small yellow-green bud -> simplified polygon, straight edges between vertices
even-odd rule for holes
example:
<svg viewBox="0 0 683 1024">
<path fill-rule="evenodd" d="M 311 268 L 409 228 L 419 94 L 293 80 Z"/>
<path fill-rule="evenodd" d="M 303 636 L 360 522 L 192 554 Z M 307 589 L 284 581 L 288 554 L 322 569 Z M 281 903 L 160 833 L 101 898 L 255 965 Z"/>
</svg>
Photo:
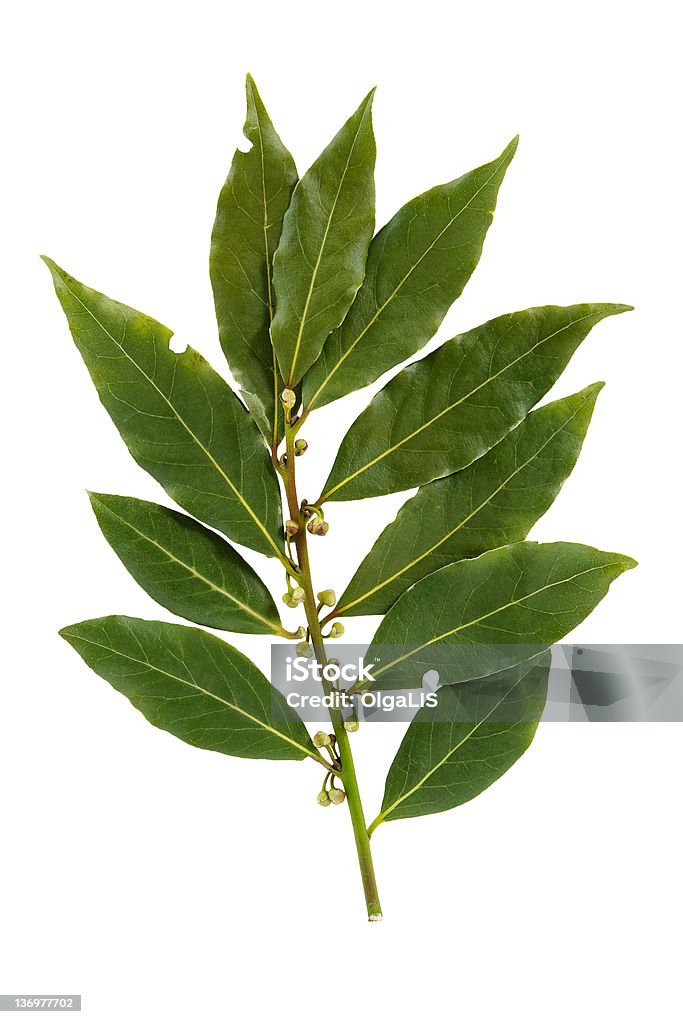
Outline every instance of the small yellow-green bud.
<svg viewBox="0 0 683 1024">
<path fill-rule="evenodd" d="M 324 606 L 333 607 L 336 603 L 336 596 L 334 590 L 330 589 L 326 589 L 317 594 L 318 601 Z"/>
<path fill-rule="evenodd" d="M 319 731 L 314 734 L 313 738 L 313 742 L 316 747 L 320 748 L 324 747 L 328 744 L 329 740 L 329 734 L 323 731 Z"/>
<path fill-rule="evenodd" d="M 342 790 L 333 788 L 329 791 L 328 798 L 330 802 L 337 805 L 343 803 L 345 799 L 345 792 Z"/>
<path fill-rule="evenodd" d="M 295 536 L 299 531 L 299 526 L 294 520 L 288 519 L 285 523 L 285 533 L 289 536 Z"/>
<path fill-rule="evenodd" d="M 303 439 L 296 439 L 294 447 L 295 456 L 299 456 L 304 454 L 308 447 L 308 443 Z"/>
<path fill-rule="evenodd" d="M 305 639 L 306 635 L 306 630 L 304 626 L 299 626 L 295 634 L 295 638 L 301 640 Z"/>
<path fill-rule="evenodd" d="M 312 535 L 324 536 L 328 533 L 329 527 L 328 523 L 316 517 L 310 520 L 307 525 L 307 529 Z"/>
<path fill-rule="evenodd" d="M 288 592 L 282 595 L 282 600 L 284 604 L 288 607 L 293 609 L 297 607 L 297 603 L 294 601 L 291 593 Z"/>
<path fill-rule="evenodd" d="M 327 791 L 321 790 L 317 796 L 317 801 L 319 805 L 324 806 L 329 806 L 331 802 L 330 796 Z"/>
<path fill-rule="evenodd" d="M 281 394 L 281 402 L 285 410 L 291 410 L 294 406 L 296 402 L 296 395 L 294 391 L 289 388 L 285 388 Z"/>
<path fill-rule="evenodd" d="M 359 729 L 359 723 L 357 719 L 352 718 L 344 721 L 344 725 L 345 731 L 351 733 L 357 732 Z"/>
<path fill-rule="evenodd" d="M 293 602 L 294 606 L 298 605 L 304 602 L 305 598 L 305 590 L 301 587 L 296 587 L 291 594 L 291 598 Z"/>
<path fill-rule="evenodd" d="M 336 638 L 340 637 L 344 634 L 345 630 L 343 624 L 339 622 L 334 622 L 331 627 L 329 636 L 332 638 Z"/>
<path fill-rule="evenodd" d="M 296 654 L 301 657 L 307 658 L 312 656 L 313 652 L 311 645 L 305 642 L 303 642 L 296 645 Z"/>
</svg>

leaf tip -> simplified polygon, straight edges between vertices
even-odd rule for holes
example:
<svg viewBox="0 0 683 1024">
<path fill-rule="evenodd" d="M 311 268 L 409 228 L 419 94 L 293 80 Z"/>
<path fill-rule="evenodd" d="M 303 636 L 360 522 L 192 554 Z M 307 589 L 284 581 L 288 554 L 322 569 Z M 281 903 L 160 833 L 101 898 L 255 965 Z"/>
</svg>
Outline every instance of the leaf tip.
<svg viewBox="0 0 683 1024">
<path fill-rule="evenodd" d="M 607 318 L 627 312 L 633 311 L 634 307 L 628 304 L 614 303 L 596 303 L 587 305 L 592 309 L 595 316 L 595 323 Z"/>
<path fill-rule="evenodd" d="M 69 276 L 57 263 L 48 256 L 41 253 L 40 258 L 46 265 L 50 272 L 56 289 L 60 286 L 63 287 Z"/>
<path fill-rule="evenodd" d="M 494 169 L 498 174 L 502 173 L 504 175 L 508 168 L 517 150 L 519 141 L 519 135 L 515 135 L 509 142 L 497 158 L 487 165 L 490 169 Z"/>
<path fill-rule="evenodd" d="M 59 269 L 57 265 L 50 257 L 45 254 L 40 254 L 40 258 L 48 268 L 53 275 L 53 277 L 57 271 L 58 273 Z"/>
<path fill-rule="evenodd" d="M 245 78 L 245 89 L 248 104 L 260 101 L 260 95 L 253 77 L 248 71 Z"/>
<path fill-rule="evenodd" d="M 610 556 L 615 560 L 612 563 L 612 567 L 615 571 L 613 579 L 616 579 L 624 573 L 638 567 L 638 561 L 630 556 L 619 553 L 614 553 Z"/>
<path fill-rule="evenodd" d="M 361 102 L 360 109 L 367 110 L 369 111 L 372 106 L 377 87 L 378 86 L 373 86 L 369 91 Z"/>
<path fill-rule="evenodd" d="M 106 496 L 102 493 L 93 491 L 86 489 L 86 494 L 93 508 L 97 505 L 103 504 L 103 500 Z"/>
<path fill-rule="evenodd" d="M 601 303 L 587 304 L 595 310 L 601 318 L 617 315 L 627 312 L 633 311 L 635 307 L 629 304 L 606 302 L 608 303 Z"/>
<path fill-rule="evenodd" d="M 272 126 L 271 122 L 255 82 L 251 74 L 247 73 L 245 80 L 246 106 L 246 119 L 243 130 L 245 137 L 253 144 L 256 140 L 255 133 L 257 132 L 259 123 Z"/>
</svg>

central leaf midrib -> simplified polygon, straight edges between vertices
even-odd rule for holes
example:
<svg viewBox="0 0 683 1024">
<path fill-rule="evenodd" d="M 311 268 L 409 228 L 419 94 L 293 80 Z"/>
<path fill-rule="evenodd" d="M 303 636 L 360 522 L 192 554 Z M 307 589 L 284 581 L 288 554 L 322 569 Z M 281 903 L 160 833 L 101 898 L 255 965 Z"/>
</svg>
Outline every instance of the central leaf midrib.
<svg viewBox="0 0 683 1024">
<path fill-rule="evenodd" d="M 259 621 L 272 628 L 273 633 L 280 633 L 279 625 L 267 619 L 226 590 L 206 577 L 193 566 L 186 563 L 171 551 L 166 548 L 156 540 L 136 527 L 128 520 L 122 517 L 109 506 L 100 502 L 103 507 L 120 522 L 133 531 L 144 540 L 156 547 L 172 561 L 176 563 L 218 593 L 226 597 L 247 613 Z"/>
<path fill-rule="evenodd" d="M 431 251 L 443 235 L 489 184 L 499 169 L 503 162 L 501 158 L 490 176 L 458 211 L 432 241 L 400 281 L 393 291 L 372 317 L 368 323 L 342 355 L 312 397 L 307 407 L 308 411 L 313 408 L 319 396 L 326 386 L 371 327 L 375 324 L 386 308 L 393 300 L 414 271 Z"/>
<path fill-rule="evenodd" d="M 353 601 L 335 610 L 335 614 L 342 614 L 390 584 L 395 580 L 418 564 L 445 543 L 461 529 L 488 504 L 492 501 L 503 488 L 538 457 L 545 449 L 576 417 L 589 399 L 587 397 L 582 404 L 581 409 L 576 409 L 550 437 L 523 463 L 519 466 L 493 491 L 488 494 L 485 499 L 452 529 L 416 558 L 402 566 L 401 568 Z"/>
<path fill-rule="evenodd" d="M 273 378 L 273 393 L 274 397 L 273 408 L 273 452 L 278 448 L 278 379 L 277 362 L 270 332 L 270 326 L 273 320 L 273 309 L 270 252 L 268 237 L 268 207 L 264 151 L 264 145 L 259 112 L 254 101 L 256 126 L 259 140 L 259 154 L 261 170 L 263 209 L 263 230 L 267 285 L 268 333 L 271 357 L 271 364 L 269 368 L 272 372 Z"/>
<path fill-rule="evenodd" d="M 227 483 L 235 495 L 276 552 L 278 558 L 281 558 L 281 553 L 269 532 L 241 493 L 236 487 L 212 454 L 203 444 L 170 400 L 153 380 L 127 351 L 123 346 L 108 330 L 75 292 L 70 288 L 68 284 L 60 274 L 63 285 L 99 327 L 164 400 L 188 434 L 209 459 L 214 467 Z"/>
<path fill-rule="evenodd" d="M 473 725 L 472 729 L 435 765 L 419 779 L 417 783 L 409 790 L 404 793 L 385 810 L 381 811 L 368 830 L 372 832 L 380 824 L 403 802 L 424 786 L 428 779 L 446 763 L 460 747 L 464 745 L 476 732 L 483 725 L 489 720 L 491 716 L 510 695 L 522 681 L 523 676 L 514 683 L 510 688 L 481 720 Z"/>
<path fill-rule="evenodd" d="M 296 342 L 289 373 L 289 382 L 291 387 L 294 376 L 307 315 L 315 284 L 331 225 L 343 184 L 347 175 L 349 166 L 365 117 L 366 111 L 364 111 L 353 138 L 330 212 L 320 246 L 318 256 L 313 271 L 309 288 L 301 318 Z"/>
<path fill-rule="evenodd" d="M 430 639 L 390 662 L 375 671 L 374 676 L 378 676 L 389 669 L 415 655 L 421 651 L 463 630 L 479 624 L 489 618 L 518 605 L 546 591 L 571 582 L 586 574 L 609 569 L 620 564 L 615 562 L 594 566 L 559 580 L 554 581 L 526 594 L 520 598 L 506 603 L 469 622 L 461 624 L 453 629 L 447 631 Z"/>
<path fill-rule="evenodd" d="M 180 677 L 145 660 L 138 659 L 115 648 L 81 636 L 63 631 L 64 636 L 71 636 L 80 641 L 99 648 L 117 656 L 174 680 L 205 696 L 215 700 L 252 721 L 265 730 L 272 733 L 309 756 L 314 756 L 305 747 L 245 710 L 225 699 L 184 678 Z"/>
<path fill-rule="evenodd" d="M 533 346 L 521 354 L 494 374 L 488 377 L 469 392 L 449 405 L 395 444 L 386 449 L 353 473 L 349 475 L 321 496 L 316 504 L 320 504 L 324 501 L 329 500 L 330 496 L 354 479 L 384 459 L 430 427 L 442 417 L 473 396 L 480 390 L 494 381 L 513 366 L 533 353 L 537 348 L 551 340 L 558 335 L 595 315 L 591 313 L 567 324 L 536 342 Z"/>
</svg>

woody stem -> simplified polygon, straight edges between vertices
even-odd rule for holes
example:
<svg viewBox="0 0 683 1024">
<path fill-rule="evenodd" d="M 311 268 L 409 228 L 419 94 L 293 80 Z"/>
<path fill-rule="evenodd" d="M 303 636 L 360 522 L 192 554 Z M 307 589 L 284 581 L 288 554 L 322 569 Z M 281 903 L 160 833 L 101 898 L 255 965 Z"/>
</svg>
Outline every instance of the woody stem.
<svg viewBox="0 0 683 1024">
<path fill-rule="evenodd" d="M 367 827 L 362 805 L 349 737 L 344 725 L 343 717 L 337 707 L 330 707 L 330 716 L 340 755 L 341 767 L 341 781 L 346 794 L 357 851 L 369 921 L 380 921 L 382 916 Z M 305 592 L 304 609 L 316 658 L 322 669 L 328 663 L 311 575 L 306 526 L 298 501 L 295 474 L 294 428 L 288 423 L 286 429 L 286 463 L 283 475 L 290 519 L 296 523 L 298 528 L 294 538 L 300 573 L 298 582 Z M 323 677 L 323 686 L 327 694 L 332 693 L 329 684 Z"/>
</svg>

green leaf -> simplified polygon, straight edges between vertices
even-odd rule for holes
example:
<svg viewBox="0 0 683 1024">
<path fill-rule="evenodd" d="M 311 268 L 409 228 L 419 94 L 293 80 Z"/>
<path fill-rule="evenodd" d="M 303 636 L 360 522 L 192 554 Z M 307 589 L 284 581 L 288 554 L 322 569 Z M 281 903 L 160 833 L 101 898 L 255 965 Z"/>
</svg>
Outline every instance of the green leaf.
<svg viewBox="0 0 683 1024">
<path fill-rule="evenodd" d="M 425 673 L 436 669 L 443 685 L 479 679 L 510 668 L 535 656 L 576 627 L 597 605 L 618 575 L 638 564 L 627 556 L 602 551 L 579 544 L 561 542 L 542 544 L 523 542 L 488 551 L 477 558 L 450 564 L 419 581 L 398 599 L 383 619 L 367 653 L 366 663 L 375 662 L 373 689 L 398 689 L 419 686 Z"/>
<path fill-rule="evenodd" d="M 499 158 L 449 183 L 435 187 L 410 201 L 378 232 L 369 248 L 365 279 L 344 322 L 327 340 L 320 356 L 304 380 L 303 399 L 306 410 L 322 406 L 375 381 L 380 375 L 418 351 L 435 333 L 449 308 L 462 292 L 478 262 L 495 209 L 498 191 L 519 142 L 515 137 Z"/>
<path fill-rule="evenodd" d="M 276 416 L 282 417 L 279 395 L 282 388 L 269 332 L 274 313 L 274 296 L 272 288 L 272 260 L 280 238 L 283 220 L 298 178 L 294 160 L 276 132 L 262 102 L 252 78 L 248 74 L 246 83 L 247 109 L 244 134 L 252 145 L 248 152 L 236 151 L 228 177 L 220 193 L 211 242 L 210 269 L 221 345 L 244 399 L 269 445 L 274 448 L 282 431 L 276 424 Z"/>
<path fill-rule="evenodd" d="M 502 316 L 449 341 L 428 356 L 402 370 L 375 397 L 346 434 L 318 505 L 325 500 L 352 500 L 398 491 L 450 474 L 472 463 L 510 431 L 551 387 L 591 328 L 603 318 L 628 310 L 629 306 L 610 304 L 585 304 L 567 307 L 544 306 Z"/>
<path fill-rule="evenodd" d="M 456 807 L 476 797 L 505 773 L 530 745 L 545 705 L 551 657 L 549 651 L 531 663 L 525 663 L 492 679 L 441 688 L 437 691 L 438 706 L 419 709 L 406 733 L 388 773 L 381 812 L 369 828 L 371 833 L 381 822 L 435 813 Z"/>
<path fill-rule="evenodd" d="M 167 623 L 120 616 L 111 616 L 82 622 L 62 629 L 59 634 L 69 642 L 91 668 L 121 693 L 154 725 L 194 746 L 236 756 L 254 758 L 302 760 L 307 755 L 319 758 L 303 724 L 279 693 L 248 658 L 226 643 L 199 629 Z"/>
<path fill-rule="evenodd" d="M 442 686 L 436 691 L 438 706 L 421 708 L 405 734 L 387 775 L 381 811 L 370 826 L 370 834 L 383 822 L 446 811 L 472 800 L 505 774 L 527 749 L 535 734 L 546 704 L 551 657 L 549 650 L 539 657 L 491 678 L 455 686 Z"/>
<path fill-rule="evenodd" d="M 154 503 L 130 497 L 91 493 L 90 500 L 103 534 L 130 573 L 151 597 L 174 614 L 212 628 L 249 633 L 283 635 L 279 614 L 270 593 L 250 565 L 224 540 L 187 516 Z"/>
<path fill-rule="evenodd" d="M 360 566 L 339 601 L 334 616 L 384 614 L 409 586 L 446 564 L 481 555 L 484 551 L 524 539 L 530 528 L 550 506 L 578 458 L 602 383 L 597 383 L 576 394 L 548 404 L 529 414 L 517 427 L 485 455 L 460 472 L 423 486 L 400 510 L 396 519 L 386 528 Z"/>
<path fill-rule="evenodd" d="M 343 320 L 363 279 L 368 248 L 374 228 L 374 181 L 375 147 L 371 116 L 373 90 L 298 183 L 284 221 L 281 239 L 274 260 L 273 280 L 276 299 L 276 309 L 271 335 L 283 378 L 290 387 L 299 381 L 318 356 L 327 337 Z"/>
<path fill-rule="evenodd" d="M 189 347 L 181 354 L 172 353 L 168 344 L 173 333 L 158 322 L 78 282 L 45 256 L 56 290 L 76 344 L 86 364 L 99 395 L 134 459 L 162 485 L 171 498 L 192 514 L 236 541 L 270 556 L 279 556 L 284 549 L 279 488 L 275 471 L 255 422 L 231 389 L 198 352 Z"/>
</svg>

